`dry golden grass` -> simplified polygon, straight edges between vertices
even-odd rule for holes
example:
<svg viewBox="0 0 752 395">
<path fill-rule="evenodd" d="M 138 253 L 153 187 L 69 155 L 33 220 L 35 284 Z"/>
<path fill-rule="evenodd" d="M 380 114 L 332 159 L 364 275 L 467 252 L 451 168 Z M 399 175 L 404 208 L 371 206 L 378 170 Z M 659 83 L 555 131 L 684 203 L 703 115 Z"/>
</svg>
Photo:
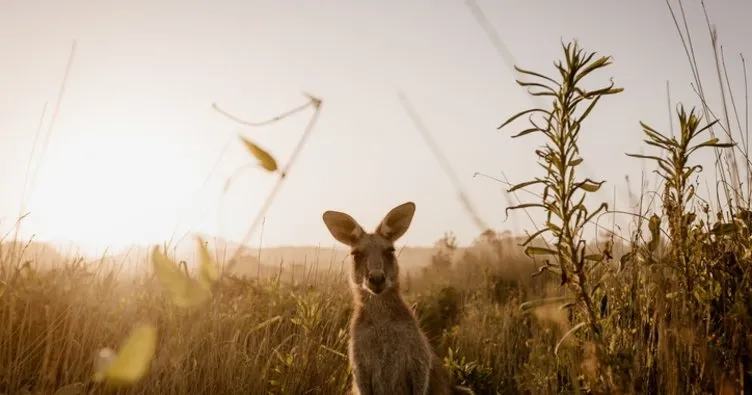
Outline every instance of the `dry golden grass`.
<svg viewBox="0 0 752 395">
<path fill-rule="evenodd" d="M 92 382 L 95 354 L 101 347 L 117 347 L 139 322 L 151 323 L 158 329 L 158 346 L 148 374 L 139 382 L 118 392 L 133 394 L 239 393 L 263 394 L 344 393 L 349 379 L 346 355 L 347 321 L 351 311 L 349 289 L 340 275 L 323 276 L 308 284 L 289 284 L 271 279 L 261 280 L 224 277 L 211 303 L 194 309 L 180 309 L 168 300 L 154 277 L 118 278 L 95 265 L 61 263 L 57 270 L 39 272 L 18 266 L 12 270 L 5 261 L 2 280 L 6 286 L 0 300 L 0 393 L 107 393 L 106 386 Z M 700 336 L 705 326 L 685 321 L 683 316 L 671 323 L 664 313 L 672 304 L 656 296 L 667 293 L 659 288 L 653 295 L 650 309 L 640 313 L 638 301 L 649 299 L 650 293 L 637 298 L 632 293 L 639 284 L 624 281 L 636 273 L 624 270 L 624 277 L 608 281 L 610 313 L 601 321 L 612 346 L 607 362 L 596 356 L 594 344 L 585 337 L 569 337 L 554 357 L 554 348 L 575 322 L 575 315 L 548 303 L 524 313 L 520 306 L 523 302 L 565 294 L 555 278 L 529 277 L 535 266 L 515 243 L 489 232 L 448 264 L 441 252 L 421 276 L 410 276 L 405 295 L 415 307 L 423 326 L 454 375 L 479 394 L 554 393 L 585 391 L 589 376 L 609 375 L 611 382 L 621 383 L 623 393 L 683 393 L 685 380 L 699 393 L 713 393 L 739 387 L 734 378 L 718 367 L 718 343 Z M 676 350 L 694 344 L 692 367 L 700 356 L 705 365 L 701 376 L 688 376 Z M 591 393 L 604 393 L 593 387 Z"/>
<path fill-rule="evenodd" d="M 260 281 L 228 277 L 220 284 L 210 304 L 187 310 L 179 308 L 166 299 L 156 280 L 145 275 L 134 278 L 119 278 L 92 265 L 61 262 L 57 270 L 37 272 L 31 268 L 3 266 L 5 290 L 0 301 L 0 393 L 53 393 L 63 387 L 96 393 L 105 388 L 91 381 L 95 353 L 102 347 L 117 347 L 138 322 L 153 323 L 159 332 L 157 352 L 146 377 L 126 392 L 174 394 L 197 393 L 343 393 L 348 379 L 348 368 L 346 356 L 347 322 L 351 310 L 349 292 L 344 278 L 334 275 L 303 285 L 292 285 L 272 280 Z M 522 294 L 536 291 L 528 277 L 527 261 L 504 259 L 503 252 L 491 261 L 487 250 L 483 261 L 473 261 L 473 255 L 466 256 L 468 271 L 447 275 L 451 268 L 433 270 L 429 278 L 411 278 L 407 297 L 414 302 L 427 330 L 445 355 L 448 348 L 452 349 L 455 374 L 460 374 L 480 390 L 493 388 L 514 391 L 516 376 L 524 371 L 521 357 L 530 352 L 529 334 L 546 330 L 533 325 L 518 309 Z"/>
<path fill-rule="evenodd" d="M 54 270 L 37 270 L 5 260 L 2 266 L 3 293 L 0 297 L 0 393 L 106 393 L 107 388 L 92 381 L 95 353 L 103 347 L 116 348 L 139 322 L 152 323 L 158 330 L 157 352 L 147 375 L 140 382 L 119 391 L 134 394 L 237 393 L 342 394 L 348 386 L 348 366 L 346 357 L 347 321 L 351 311 L 349 290 L 342 275 L 320 276 L 306 284 L 290 284 L 271 279 L 261 280 L 224 277 L 210 303 L 194 309 L 181 309 L 169 301 L 155 278 L 148 274 L 128 278 L 79 261 L 63 262 Z M 563 335 L 576 323 L 576 314 L 551 303 L 525 311 L 519 307 L 523 302 L 566 294 L 556 277 L 530 277 L 537 267 L 512 240 L 488 231 L 479 237 L 474 246 L 460 253 L 441 250 L 423 274 L 406 279 L 406 296 L 415 307 L 423 326 L 454 375 L 480 394 L 606 392 L 595 387 L 589 378 L 606 376 L 623 393 L 683 393 L 689 388 L 699 394 L 739 389 L 738 377 L 726 370 L 747 346 L 728 344 L 729 339 L 708 336 L 706 321 L 688 321 L 690 316 L 665 295 L 674 287 L 667 272 L 636 264 L 603 283 L 609 294 L 607 313 L 600 322 L 609 342 L 608 361 L 597 355 L 595 344 L 585 336 L 571 336 L 553 353 Z M 726 324 L 739 330 L 747 318 L 728 315 Z M 749 341 L 749 335 L 736 331 L 737 341 Z M 694 367 L 696 374 L 687 376 L 687 367 Z M 711 336 L 726 335 L 720 328 Z M 674 318 L 665 313 L 673 308 Z"/>
</svg>

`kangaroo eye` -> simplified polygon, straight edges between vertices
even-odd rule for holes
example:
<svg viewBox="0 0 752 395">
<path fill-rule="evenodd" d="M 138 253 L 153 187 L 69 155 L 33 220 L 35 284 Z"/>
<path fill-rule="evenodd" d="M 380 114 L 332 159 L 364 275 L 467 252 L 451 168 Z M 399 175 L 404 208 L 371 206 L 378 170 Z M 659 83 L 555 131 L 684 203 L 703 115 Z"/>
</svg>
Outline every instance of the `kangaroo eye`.
<svg viewBox="0 0 752 395">
<path fill-rule="evenodd" d="M 389 247 L 385 249 L 385 254 L 390 255 L 394 254 L 395 252 L 395 248 L 393 247 Z"/>
<path fill-rule="evenodd" d="M 362 253 L 361 251 L 353 250 L 355 251 L 351 251 L 351 256 L 357 261 L 361 259 L 362 257 Z"/>
</svg>

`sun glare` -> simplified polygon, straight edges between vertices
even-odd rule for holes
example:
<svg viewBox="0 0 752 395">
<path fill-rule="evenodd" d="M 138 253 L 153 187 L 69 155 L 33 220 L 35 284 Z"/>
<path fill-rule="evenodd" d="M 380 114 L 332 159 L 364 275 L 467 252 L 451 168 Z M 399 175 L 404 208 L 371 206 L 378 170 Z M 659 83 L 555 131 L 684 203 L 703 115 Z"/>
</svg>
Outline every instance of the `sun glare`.
<svg viewBox="0 0 752 395">
<path fill-rule="evenodd" d="M 27 229 L 39 239 L 72 241 L 87 251 L 124 248 L 134 243 L 151 244 L 170 237 L 179 218 L 192 203 L 190 194 L 201 184 L 192 171 L 191 158 L 181 154 L 176 143 L 155 133 L 135 135 L 122 134 L 97 136 L 93 134 L 54 142 L 43 159 L 36 183 L 27 205 L 30 212 Z"/>
</svg>

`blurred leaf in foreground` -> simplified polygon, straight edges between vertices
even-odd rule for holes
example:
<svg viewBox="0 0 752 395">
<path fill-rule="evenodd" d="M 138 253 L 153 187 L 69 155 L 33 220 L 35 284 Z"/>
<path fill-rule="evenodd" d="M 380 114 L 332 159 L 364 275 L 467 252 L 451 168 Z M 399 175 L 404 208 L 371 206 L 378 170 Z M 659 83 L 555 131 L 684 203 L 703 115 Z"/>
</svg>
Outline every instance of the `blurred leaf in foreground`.
<svg viewBox="0 0 752 395">
<path fill-rule="evenodd" d="M 95 381 L 101 381 L 104 377 L 104 373 L 114 362 L 117 357 L 116 352 L 108 347 L 106 347 L 99 350 L 95 358 Z"/>
<path fill-rule="evenodd" d="M 240 135 L 240 138 L 243 143 L 248 151 L 258 160 L 260 165 L 266 170 L 270 172 L 275 172 L 278 168 L 276 160 L 266 151 L 250 141 Z"/>
<path fill-rule="evenodd" d="M 163 287 L 173 303 L 180 307 L 184 308 L 197 306 L 209 300 L 211 296 L 210 289 L 200 285 L 194 280 L 189 277 L 179 269 L 176 263 L 160 251 L 159 247 L 155 246 L 152 252 L 152 261 L 157 279 Z"/>
<path fill-rule="evenodd" d="M 95 363 L 95 372 L 93 380 L 97 382 L 105 381 L 108 385 L 119 386 L 133 384 L 140 380 L 146 373 L 155 353 L 157 340 L 157 332 L 155 327 L 151 325 L 140 325 L 133 330 L 129 336 L 123 343 L 117 354 L 107 348 L 100 350 Z"/>
</svg>

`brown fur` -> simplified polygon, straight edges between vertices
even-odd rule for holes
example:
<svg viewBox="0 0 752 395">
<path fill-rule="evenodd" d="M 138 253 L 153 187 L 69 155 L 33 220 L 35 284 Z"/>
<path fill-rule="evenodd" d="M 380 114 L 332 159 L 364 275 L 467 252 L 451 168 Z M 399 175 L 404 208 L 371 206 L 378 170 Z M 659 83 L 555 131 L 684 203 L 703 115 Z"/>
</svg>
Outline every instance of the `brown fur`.
<svg viewBox="0 0 752 395">
<path fill-rule="evenodd" d="M 448 372 L 423 333 L 413 312 L 401 297 L 399 283 L 399 267 L 394 252 L 394 242 L 404 235 L 411 223 L 415 209 L 415 203 L 408 202 L 392 209 L 383 219 L 374 233 L 368 233 L 348 214 L 329 210 L 323 214 L 323 220 L 334 238 L 350 247 L 353 263 L 350 273 L 350 280 L 355 307 L 350 323 L 349 358 L 353 374 L 352 394 L 369 395 L 395 395 L 399 394 L 430 395 L 473 394 L 469 389 L 453 385 Z"/>
</svg>

